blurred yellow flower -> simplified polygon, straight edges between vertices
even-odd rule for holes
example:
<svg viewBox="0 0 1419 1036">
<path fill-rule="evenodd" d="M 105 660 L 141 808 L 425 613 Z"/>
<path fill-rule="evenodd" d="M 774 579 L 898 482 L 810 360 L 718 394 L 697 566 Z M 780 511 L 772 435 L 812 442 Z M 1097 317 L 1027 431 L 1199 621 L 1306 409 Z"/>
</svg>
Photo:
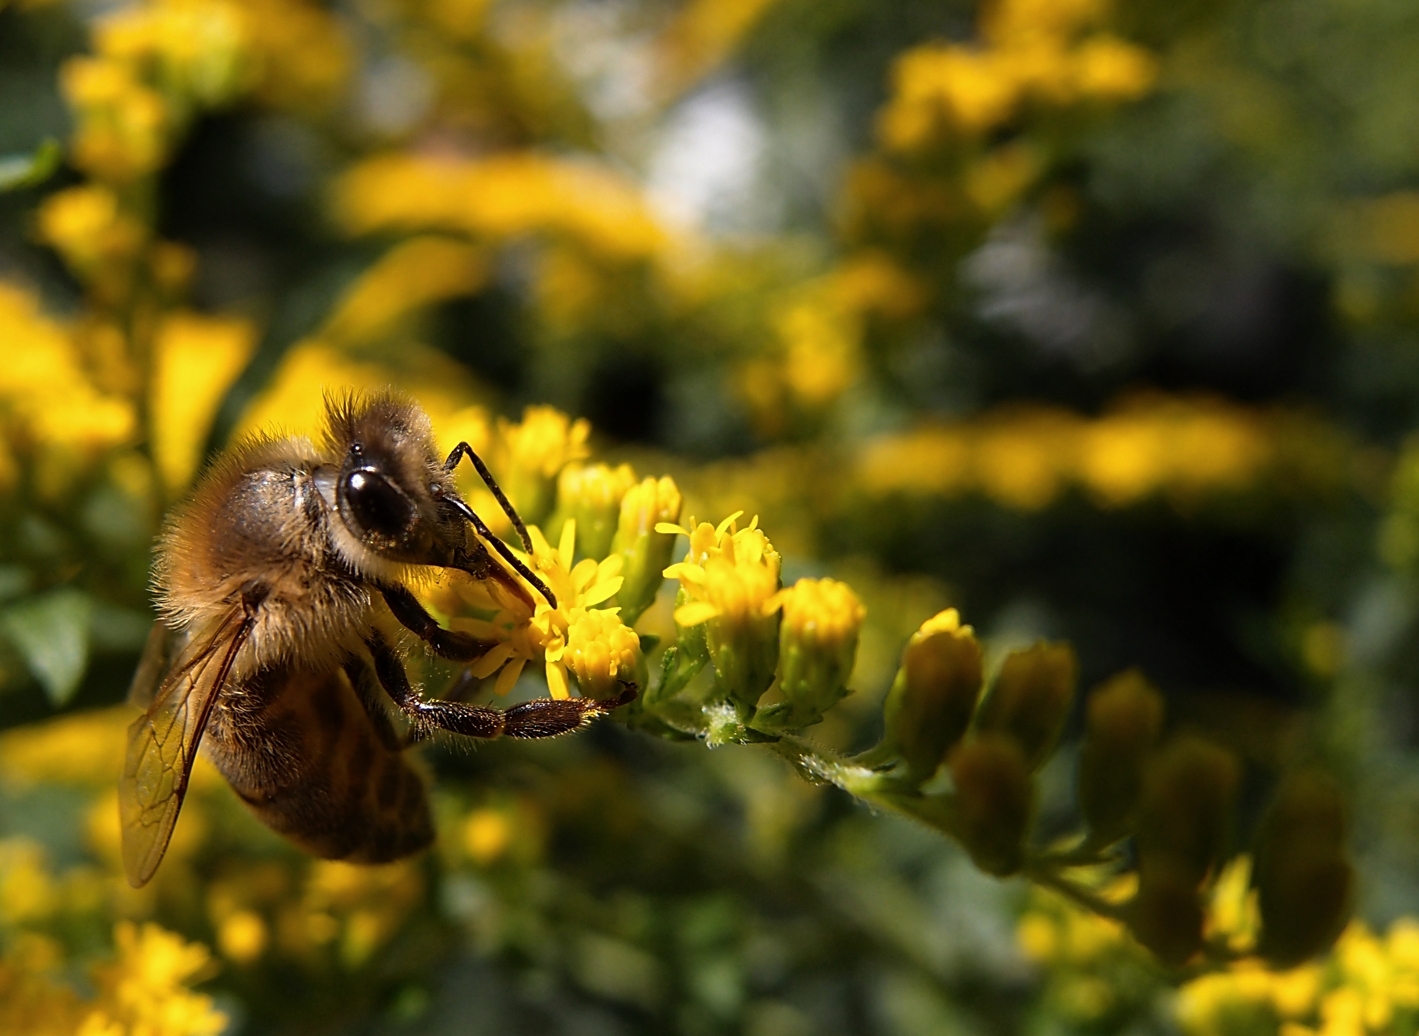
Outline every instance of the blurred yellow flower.
<svg viewBox="0 0 1419 1036">
<path fill-rule="evenodd" d="M 66 99 L 75 111 L 76 125 L 71 150 L 72 161 L 82 169 L 106 181 L 121 184 L 156 171 L 167 158 L 171 126 L 170 110 L 159 93 L 138 81 L 125 63 L 105 58 L 77 57 L 69 59 L 62 68 L 61 85 Z"/>
<path fill-rule="evenodd" d="M 146 1036 L 216 1036 L 225 1029 L 228 1017 L 216 1010 L 210 997 L 192 992 L 187 986 L 207 976 L 213 960 L 207 948 L 197 943 L 190 943 L 150 922 L 140 927 L 130 922 L 120 922 L 114 929 L 116 961 L 95 969 L 95 982 L 99 990 L 97 1007 L 84 1021 L 80 1034 L 113 1032 Z"/>
<path fill-rule="evenodd" d="M 1083 100 L 1122 101 L 1136 98 L 1150 90 L 1157 75 L 1157 61 L 1149 52 L 1106 33 L 1082 34 L 1106 12 L 1103 2 L 1043 3 L 1038 0 L 1002 0 L 985 8 L 980 21 L 983 46 L 932 43 L 914 47 L 898 57 L 893 72 L 893 93 L 878 116 L 878 133 L 888 150 L 913 151 L 956 137 L 977 138 L 1011 119 L 1028 100 L 1064 106 Z"/>
<path fill-rule="evenodd" d="M 335 215 L 340 224 L 352 235 L 384 231 L 455 230 L 495 243 L 526 235 L 547 233 L 566 236 L 607 258 L 624 261 L 654 258 L 668 246 L 670 240 L 637 188 L 606 167 L 529 152 L 502 154 L 472 161 L 394 154 L 366 159 L 343 177 L 336 186 Z"/>
<path fill-rule="evenodd" d="M 421 236 L 397 244 L 361 275 L 341 300 L 325 324 L 322 336 L 335 343 L 359 342 L 375 338 L 388 331 L 410 312 L 446 299 L 474 293 L 486 283 L 490 271 L 487 257 L 484 252 L 468 244 L 441 237 Z"/>
<path fill-rule="evenodd" d="M 195 474 L 219 403 L 250 357 L 255 345 L 255 329 L 244 319 L 203 317 L 187 311 L 170 314 L 158 330 L 154 347 L 154 367 L 150 384 L 155 463 L 170 495 L 184 488 Z"/>
</svg>

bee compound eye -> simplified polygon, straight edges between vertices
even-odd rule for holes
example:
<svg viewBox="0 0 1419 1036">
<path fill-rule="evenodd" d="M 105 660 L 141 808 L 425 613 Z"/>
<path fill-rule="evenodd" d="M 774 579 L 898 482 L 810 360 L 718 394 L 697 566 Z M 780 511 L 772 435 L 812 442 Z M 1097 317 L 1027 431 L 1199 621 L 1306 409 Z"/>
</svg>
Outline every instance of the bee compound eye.
<svg viewBox="0 0 1419 1036">
<path fill-rule="evenodd" d="M 360 533 L 390 539 L 399 539 L 411 528 L 416 515 L 414 505 L 392 481 L 379 472 L 363 469 L 350 472 L 344 480 L 343 493 L 348 518 L 353 519 Z"/>
</svg>

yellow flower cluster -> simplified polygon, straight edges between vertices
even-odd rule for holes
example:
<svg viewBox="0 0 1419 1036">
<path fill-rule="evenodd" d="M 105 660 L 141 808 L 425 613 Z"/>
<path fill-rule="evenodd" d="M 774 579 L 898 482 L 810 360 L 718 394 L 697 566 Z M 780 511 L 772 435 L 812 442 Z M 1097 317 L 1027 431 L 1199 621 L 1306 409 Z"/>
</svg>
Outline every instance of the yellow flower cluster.
<svg viewBox="0 0 1419 1036">
<path fill-rule="evenodd" d="M 981 20 L 981 45 L 929 44 L 914 48 L 899 57 L 894 71 L 893 96 L 879 115 L 878 130 L 885 147 L 895 151 L 913 151 L 956 136 L 976 138 L 1012 118 L 1029 102 L 1065 106 L 1083 101 L 1115 101 L 1136 98 L 1151 88 L 1157 73 L 1155 59 L 1146 51 L 1104 31 L 1089 31 L 1106 13 L 1103 0 L 999 0 Z"/>
<path fill-rule="evenodd" d="M 759 430 L 768 437 L 783 433 L 789 410 L 820 411 L 840 398 L 861 376 L 863 343 L 869 321 L 875 318 L 900 321 L 918 313 L 927 302 L 923 286 L 882 251 L 866 250 L 845 259 L 830 272 L 783 293 L 771 309 L 769 320 L 778 346 L 776 355 L 753 358 L 740 367 L 739 390 L 751 407 Z"/>
<path fill-rule="evenodd" d="M 66 964 L 63 949 L 57 941 L 31 932 L 19 935 L 0 959 L 0 1031 L 35 1036 L 217 1036 L 227 1025 L 227 1016 L 215 1009 L 211 997 L 191 991 L 190 985 L 208 976 L 212 959 L 208 950 L 156 925 L 121 922 L 114 928 L 115 958 L 93 968 L 94 998 L 87 1002 L 60 978 Z"/>
<path fill-rule="evenodd" d="M 84 362 L 68 329 L 41 314 L 34 296 L 0 281 L 0 340 L 6 343 L 6 362 L 0 365 L 0 490 L 12 489 L 19 474 L 17 453 L 34 453 L 33 470 L 41 492 L 55 492 L 65 484 L 78 466 L 98 453 L 131 439 L 136 430 L 134 409 L 127 399 L 100 391 L 89 379 Z"/>
<path fill-rule="evenodd" d="M 393 231 L 451 230 L 466 233 L 481 242 L 498 243 L 529 235 L 564 237 L 610 260 L 628 261 L 652 258 L 668 247 L 669 239 L 637 188 L 610 170 L 596 165 L 529 152 L 500 154 L 478 160 L 391 154 L 367 159 L 345 174 L 335 188 L 336 220 L 351 234 Z"/>
<path fill-rule="evenodd" d="M 1257 1031 L 1278 1031 L 1284 1036 L 1368 1036 L 1412 1031 L 1419 1017 L 1419 921 L 1401 917 L 1383 937 L 1372 933 L 1362 922 L 1353 922 L 1325 960 L 1276 973 L 1250 962 L 1188 982 L 1178 993 L 1177 1018 L 1185 1031 L 1196 1036 L 1222 1036 L 1233 1031 L 1232 1020 L 1243 1017 L 1260 1018 Z"/>
<path fill-rule="evenodd" d="M 533 613 L 497 585 L 454 580 L 432 588 L 427 595 L 430 604 L 460 629 L 500 643 L 468 668 L 471 675 L 481 680 L 497 674 L 495 693 L 508 693 L 528 663 L 542 663 L 552 696 L 568 697 L 573 679 L 583 697 L 612 698 L 629 689 L 644 690 L 648 679 L 639 637 L 630 624 L 652 603 L 675 536 L 658 525 L 679 517 L 680 493 L 671 478 L 637 480 L 630 466 L 576 465 L 587 454 L 588 426 L 548 407 L 529 408 L 520 425 L 499 421 L 486 439 L 490 463 L 522 514 L 532 519 L 549 513 L 559 541 L 553 549 L 538 524 L 528 526 L 533 548 L 526 560 L 555 595 L 555 607 L 536 593 Z M 583 520 L 590 525 L 589 537 L 580 533 Z"/>
<path fill-rule="evenodd" d="M 1339 445 L 1319 427 L 1285 414 L 1264 414 L 1219 400 L 1202 397 L 1141 396 L 1126 400 L 1102 417 L 1093 420 L 1056 408 L 1003 409 L 966 424 L 923 428 L 870 443 L 858 458 L 857 471 L 861 484 L 872 494 L 901 492 L 954 496 L 978 491 L 1004 506 L 1030 511 L 1050 505 L 1067 487 L 1078 486 L 1103 507 L 1125 507 L 1162 492 L 1180 501 L 1250 489 L 1270 475 L 1280 484 L 1300 481 L 1319 487 L 1343 479 L 1345 462 Z"/>
<path fill-rule="evenodd" d="M 77 116 L 72 155 L 78 166 L 98 179 L 122 185 L 162 167 L 195 111 L 225 104 L 246 90 L 262 91 L 271 99 L 305 106 L 330 94 L 345 78 L 349 49 L 336 20 L 316 6 L 296 0 L 149 0 L 118 9 L 98 20 L 94 30 L 94 55 L 70 59 L 62 73 L 62 87 Z"/>
<path fill-rule="evenodd" d="M 501 643 L 469 667 L 472 675 L 480 679 L 499 673 L 494 690 L 501 695 L 511 689 L 527 662 L 543 659 L 551 696 L 565 699 L 570 693 L 568 674 L 574 675 L 582 694 L 589 697 L 615 697 L 625 684 L 644 687 L 644 663 L 637 635 L 620 621 L 615 607 L 602 607 L 620 592 L 625 579 L 620 574 L 625 559 L 614 553 L 601 562 L 589 557 L 575 564 L 576 522 L 571 519 L 564 524 L 557 549 L 553 551 L 536 525 L 529 528 L 533 543 L 532 565 L 556 596 L 556 608 L 539 596 L 533 616 L 503 607 L 493 620 L 454 619 L 455 626 L 481 637 L 496 637 Z M 458 588 L 475 608 L 503 603 L 486 599 L 487 588 L 459 583 Z"/>
</svg>

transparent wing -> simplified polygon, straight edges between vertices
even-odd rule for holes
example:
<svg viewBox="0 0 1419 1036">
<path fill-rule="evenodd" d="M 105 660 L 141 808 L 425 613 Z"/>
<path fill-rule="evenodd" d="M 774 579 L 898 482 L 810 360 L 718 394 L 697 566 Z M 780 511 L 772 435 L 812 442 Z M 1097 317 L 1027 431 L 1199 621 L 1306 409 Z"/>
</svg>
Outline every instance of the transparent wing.
<svg viewBox="0 0 1419 1036">
<path fill-rule="evenodd" d="M 180 655 L 187 642 L 188 634 L 186 630 L 172 630 L 159 619 L 153 623 L 148 636 L 137 668 L 131 681 L 127 697 L 128 704 L 146 710 L 151 706 L 164 679 L 171 671 L 173 660 Z"/>
<path fill-rule="evenodd" d="M 130 726 L 126 761 L 119 788 L 124 863 L 128 880 L 136 888 L 150 881 L 168 845 L 184 797 L 199 742 L 212 707 L 231 670 L 235 657 L 254 626 L 254 617 L 239 605 L 209 628 L 188 637 L 177 658 L 171 663 L 145 714 Z"/>
</svg>

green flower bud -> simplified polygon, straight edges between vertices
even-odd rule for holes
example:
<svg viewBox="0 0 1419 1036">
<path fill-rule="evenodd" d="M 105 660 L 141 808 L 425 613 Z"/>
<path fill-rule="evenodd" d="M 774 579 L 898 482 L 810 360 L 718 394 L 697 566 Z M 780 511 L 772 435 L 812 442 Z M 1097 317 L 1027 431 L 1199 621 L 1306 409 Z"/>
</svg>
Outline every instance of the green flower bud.
<svg viewBox="0 0 1419 1036">
<path fill-rule="evenodd" d="M 570 465 L 562 470 L 557 481 L 556 509 L 548 524 L 554 535 L 558 535 L 566 520 L 575 518 L 577 531 L 577 549 L 581 556 L 600 560 L 610 552 L 613 537 L 617 530 L 622 500 L 636 482 L 635 473 L 628 463 L 612 468 L 605 464 Z"/>
<path fill-rule="evenodd" d="M 1197 885 L 1190 870 L 1165 863 L 1154 867 L 1143 875 L 1138 893 L 1128 904 L 1128 924 L 1136 939 L 1170 967 L 1181 967 L 1201 949 L 1203 941 L 1204 914 Z"/>
<path fill-rule="evenodd" d="M 947 609 L 927 621 L 915 632 L 903 653 L 902 664 L 884 706 L 885 734 L 881 748 L 897 753 L 907 765 L 909 779 L 919 783 L 931 777 L 944 760 L 948 751 L 965 733 L 979 697 L 982 677 L 981 652 L 971 627 L 961 625 L 956 609 Z"/>
<path fill-rule="evenodd" d="M 778 684 L 785 701 L 761 708 L 753 724 L 760 729 L 791 729 L 819 722 L 823 712 L 847 695 L 846 683 L 853 669 L 865 608 L 848 585 L 831 579 L 803 579 L 776 595 L 782 616 L 779 631 L 779 655 Z"/>
<path fill-rule="evenodd" d="M 1048 758 L 1067 718 L 1077 679 L 1077 661 L 1072 647 L 1065 643 L 1050 644 L 1041 642 L 1027 650 L 1013 653 L 1007 657 L 991 690 L 981 705 L 977 722 L 980 732 L 998 732 L 1013 737 L 1020 746 L 1030 769 L 1035 770 Z"/>
<path fill-rule="evenodd" d="M 1349 918 L 1354 888 L 1354 873 L 1344 851 L 1346 825 L 1342 795 L 1323 774 L 1308 772 L 1290 776 L 1280 789 L 1259 830 L 1254 874 L 1262 923 L 1259 952 L 1278 967 L 1293 967 L 1327 949 L 1339 935 Z"/>
<path fill-rule="evenodd" d="M 1153 870 L 1167 871 L 1172 881 L 1190 880 L 1193 890 L 1201 886 L 1214 866 L 1222 859 L 1230 831 L 1235 796 L 1240 778 L 1240 768 L 1232 752 L 1193 735 L 1179 736 L 1152 759 L 1145 771 L 1136 840 L 1141 878 L 1146 885 Z"/>
<path fill-rule="evenodd" d="M 659 479 L 648 478 L 628 489 L 622 497 L 616 529 L 610 549 L 626 558 L 622 573 L 625 580 L 614 602 L 620 608 L 623 620 L 631 626 L 653 601 L 663 581 L 663 571 L 670 563 L 677 533 L 657 531 L 657 525 L 678 522 L 682 502 L 681 493 L 673 480 L 667 476 Z"/>
<path fill-rule="evenodd" d="M 1133 830 L 1146 759 L 1159 737 L 1164 715 L 1163 696 L 1136 670 L 1128 670 L 1114 677 L 1092 692 L 1086 706 L 1086 731 L 1080 758 L 1079 795 L 1081 808 L 1090 830 L 1090 841 L 1099 846 L 1112 844 Z"/>
<path fill-rule="evenodd" d="M 1023 753 L 1013 738 L 999 734 L 985 734 L 958 746 L 951 754 L 949 765 L 955 788 L 958 834 L 977 867 L 991 874 L 1004 877 L 1017 871 L 1022 863 L 1025 841 L 1033 811 L 1035 793 L 1034 782 Z"/>
</svg>

